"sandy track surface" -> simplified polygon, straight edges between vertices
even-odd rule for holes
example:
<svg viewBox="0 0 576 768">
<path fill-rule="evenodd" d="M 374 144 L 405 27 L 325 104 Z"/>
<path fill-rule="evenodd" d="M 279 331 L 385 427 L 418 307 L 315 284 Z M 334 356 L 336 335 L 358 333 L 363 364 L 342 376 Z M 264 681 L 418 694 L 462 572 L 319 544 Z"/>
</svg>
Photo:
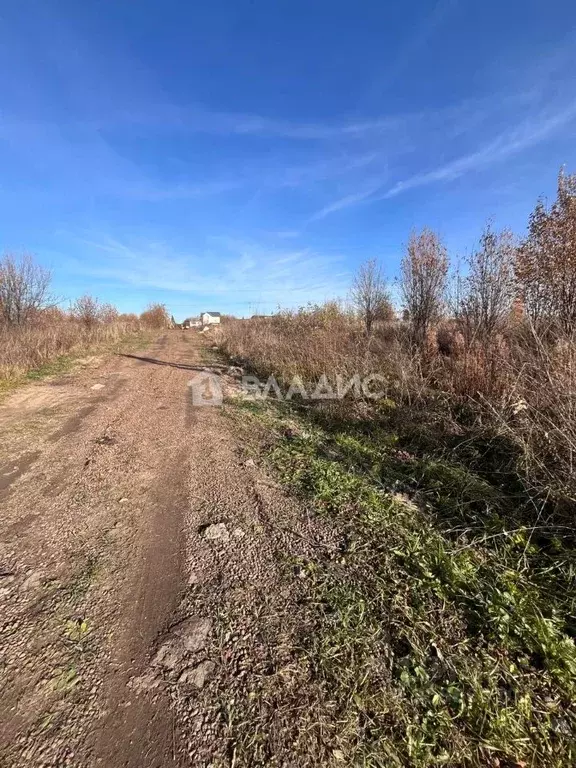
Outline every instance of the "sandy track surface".
<svg viewBox="0 0 576 768">
<path fill-rule="evenodd" d="M 276 668 L 290 637 L 290 586 L 282 579 L 276 556 L 279 550 L 308 551 L 300 511 L 250 462 L 246 463 L 229 422 L 217 408 L 193 407 L 187 381 L 204 367 L 201 336 L 192 332 L 168 332 L 146 351 L 105 361 L 88 360 L 82 372 L 19 390 L 0 407 L 0 676 L 2 688 L 0 719 L 0 766 L 160 766 L 241 764 L 233 713 L 221 714 L 235 704 L 230 690 L 261 682 L 271 665 L 268 649 L 273 646 Z M 253 619 L 269 610 L 275 618 L 274 638 L 260 639 Z M 274 744 L 262 747 L 262 765 L 274 759 Z"/>
</svg>

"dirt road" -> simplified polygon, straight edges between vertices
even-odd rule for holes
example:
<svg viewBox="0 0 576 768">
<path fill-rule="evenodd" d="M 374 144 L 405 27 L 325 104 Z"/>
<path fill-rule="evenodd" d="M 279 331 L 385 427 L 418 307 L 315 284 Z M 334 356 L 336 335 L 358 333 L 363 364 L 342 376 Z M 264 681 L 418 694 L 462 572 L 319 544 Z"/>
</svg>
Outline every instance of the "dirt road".
<svg viewBox="0 0 576 768">
<path fill-rule="evenodd" d="M 308 552 L 305 516 L 243 453 L 228 420 L 217 408 L 193 407 L 187 382 L 205 365 L 200 334 L 172 330 L 143 352 L 102 361 L 88 359 L 80 372 L 16 391 L 0 408 L 0 675 L 2 690 L 0 721 L 0 766 L 146 766 L 292 764 L 274 741 L 274 713 L 260 706 L 245 730 L 246 713 L 235 711 L 241 698 L 262 701 L 262 691 L 281 676 L 283 697 L 299 687 L 298 674 L 289 675 L 292 587 L 278 564 L 278 551 Z M 294 718 L 286 732 L 294 744 L 298 739 L 298 721 Z"/>
</svg>

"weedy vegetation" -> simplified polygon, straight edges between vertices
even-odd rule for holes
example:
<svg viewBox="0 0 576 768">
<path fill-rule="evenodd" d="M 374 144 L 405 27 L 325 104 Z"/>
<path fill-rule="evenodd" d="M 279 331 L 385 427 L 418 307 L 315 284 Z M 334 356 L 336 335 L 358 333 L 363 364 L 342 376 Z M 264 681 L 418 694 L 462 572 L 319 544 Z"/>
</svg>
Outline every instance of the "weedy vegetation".
<svg viewBox="0 0 576 768">
<path fill-rule="evenodd" d="M 557 201 L 548 209 L 539 203 L 523 242 L 487 228 L 463 275 L 451 274 L 447 254 L 438 236 L 426 230 L 411 237 L 402 267 L 403 318 L 394 320 L 378 267 L 370 263 L 361 270 L 351 306 L 333 303 L 225 325 L 220 344 L 234 360 L 262 376 L 273 374 L 285 386 L 297 375 L 311 389 L 321 376 L 379 373 L 386 381 L 386 397 L 316 401 L 296 397 L 290 402 L 268 399 L 235 400 L 232 406 L 253 436 L 260 424 L 261 451 L 275 475 L 336 533 L 340 550 L 298 564 L 311 620 L 298 642 L 311 680 L 322 695 L 329 725 L 319 718 L 309 727 L 335 763 L 363 766 L 428 766 L 557 767 L 576 764 L 576 573 L 574 449 L 576 445 L 575 327 L 576 273 L 576 179 L 560 175 Z"/>
<path fill-rule="evenodd" d="M 0 392 L 8 390 L 18 383 L 64 372 L 71 368 L 74 358 L 92 350 L 96 351 L 114 349 L 127 341 L 136 342 L 146 331 L 170 327 L 171 321 L 163 305 L 152 305 L 140 315 L 120 314 L 112 305 L 103 303 L 88 295 L 80 297 L 65 311 L 50 291 L 51 275 L 28 254 L 18 255 L 6 254 L 0 258 Z"/>
</svg>

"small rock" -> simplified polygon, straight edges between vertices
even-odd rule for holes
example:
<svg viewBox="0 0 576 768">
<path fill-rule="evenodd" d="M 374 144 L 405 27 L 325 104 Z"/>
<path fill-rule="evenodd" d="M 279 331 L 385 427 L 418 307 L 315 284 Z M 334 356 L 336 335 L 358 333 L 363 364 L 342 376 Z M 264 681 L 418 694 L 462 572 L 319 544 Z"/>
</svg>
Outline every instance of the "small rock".
<svg viewBox="0 0 576 768">
<path fill-rule="evenodd" d="M 194 586 L 198 584 L 202 583 L 203 579 L 201 574 L 195 570 L 190 572 L 188 579 L 188 586 Z"/>
<path fill-rule="evenodd" d="M 40 586 L 42 582 L 42 573 L 39 571 L 35 571 L 30 573 L 22 584 L 22 588 L 26 590 L 30 589 L 34 589 Z"/>
<path fill-rule="evenodd" d="M 148 690 L 152 690 L 158 687 L 160 681 L 151 670 L 149 670 L 141 676 L 132 678 L 127 685 L 134 690 L 139 691 Z"/>
<path fill-rule="evenodd" d="M 217 523 L 215 524 L 211 524 L 203 529 L 202 534 L 206 540 L 218 540 L 226 542 L 229 541 L 230 535 L 226 525 L 223 523 Z"/>
<path fill-rule="evenodd" d="M 235 527 L 233 531 L 233 536 L 240 539 L 244 537 L 246 535 L 244 530 L 238 527 Z"/>
<path fill-rule="evenodd" d="M 186 651 L 193 652 L 203 649 L 206 645 L 207 639 L 211 629 L 211 623 L 210 619 L 199 617 L 191 617 L 181 622 L 173 631 L 175 636 L 180 639 Z"/>
<path fill-rule="evenodd" d="M 555 733 L 560 734 L 565 736 L 570 735 L 571 730 L 569 725 L 567 719 L 562 717 L 552 717 L 552 727 Z"/>
<path fill-rule="evenodd" d="M 93 390 L 100 390 L 104 388 L 105 388 L 105 384 L 99 383 L 92 385 L 91 388 Z"/>
<path fill-rule="evenodd" d="M 250 458 L 244 462 L 244 466 L 247 467 L 255 467 L 256 465 L 254 459 Z"/>
<path fill-rule="evenodd" d="M 176 646 L 172 640 L 169 640 L 161 645 L 151 663 L 156 666 L 161 666 L 168 670 L 173 670 L 179 661 L 180 655 Z"/>
<path fill-rule="evenodd" d="M 187 675 L 187 681 L 194 685 L 200 689 L 203 687 L 207 679 L 212 673 L 215 667 L 214 663 L 210 661 L 203 661 L 192 670 L 189 671 Z"/>
</svg>

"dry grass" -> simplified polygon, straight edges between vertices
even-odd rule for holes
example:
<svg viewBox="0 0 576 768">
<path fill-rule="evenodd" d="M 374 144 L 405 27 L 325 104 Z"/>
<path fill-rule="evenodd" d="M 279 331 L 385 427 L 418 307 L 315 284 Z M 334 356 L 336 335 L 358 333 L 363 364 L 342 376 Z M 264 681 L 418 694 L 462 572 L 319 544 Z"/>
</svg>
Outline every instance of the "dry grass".
<svg viewBox="0 0 576 768">
<path fill-rule="evenodd" d="M 65 357 L 80 354 L 88 348 L 105 344 L 113 344 L 138 330 L 138 325 L 118 322 L 88 326 L 68 319 L 52 324 L 16 326 L 0 326 L 0 380 L 7 382 L 14 382 Z"/>
<path fill-rule="evenodd" d="M 280 380 L 289 381 L 296 374 L 306 381 L 317 380 L 323 373 L 328 375 L 354 373 L 367 374 L 374 371 L 374 360 L 393 353 L 386 340 L 376 334 L 367 345 L 362 324 L 335 304 L 328 304 L 311 310 L 287 311 L 272 317 L 245 321 L 232 321 L 224 326 L 222 342 L 225 350 L 231 357 L 249 364 L 252 369 L 263 375 L 274 375 Z"/>
<path fill-rule="evenodd" d="M 526 325 L 516 324 L 486 339 L 465 339 L 454 320 L 429 330 L 424 345 L 416 349 L 410 344 L 408 328 L 401 322 L 382 323 L 368 339 L 360 323 L 336 304 L 295 312 L 285 312 L 271 318 L 232 321 L 221 331 L 223 348 L 233 358 L 263 376 L 273 375 L 287 384 L 297 375 L 306 383 L 316 382 L 324 374 L 333 382 L 337 374 L 346 377 L 377 373 L 386 379 L 389 397 L 402 407 L 408 407 L 424 414 L 437 411 L 440 403 L 445 410 L 445 418 L 454 420 L 454 430 L 466 430 L 473 426 L 488 429 L 496 436 L 505 435 L 519 455 L 518 471 L 544 495 L 550 494 L 561 503 L 576 503 L 576 479 L 573 471 L 576 442 L 576 339 L 565 336 L 544 340 Z"/>
</svg>

